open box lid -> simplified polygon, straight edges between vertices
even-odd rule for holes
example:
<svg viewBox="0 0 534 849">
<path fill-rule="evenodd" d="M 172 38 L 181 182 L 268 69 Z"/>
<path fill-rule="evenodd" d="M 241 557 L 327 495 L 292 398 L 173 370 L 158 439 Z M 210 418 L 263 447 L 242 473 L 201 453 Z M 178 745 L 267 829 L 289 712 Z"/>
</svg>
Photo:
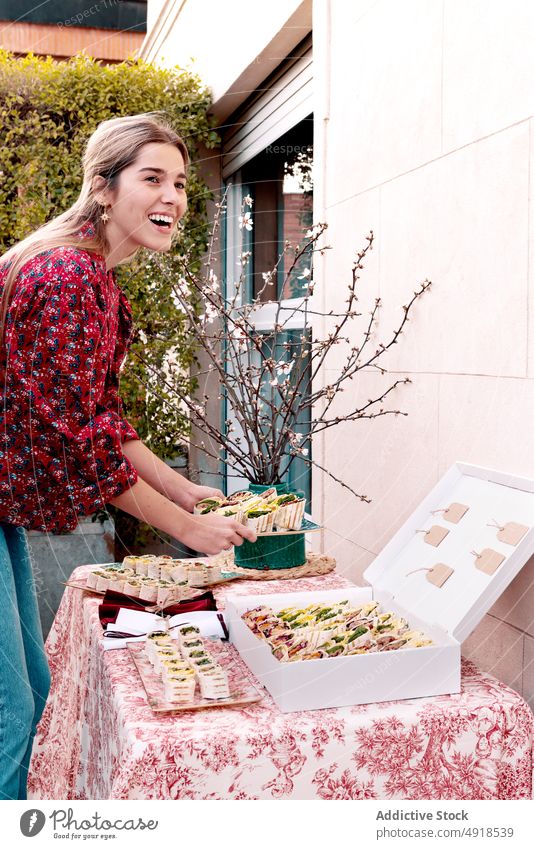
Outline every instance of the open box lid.
<svg viewBox="0 0 534 849">
<path fill-rule="evenodd" d="M 392 595 L 396 603 L 428 622 L 439 626 L 460 642 L 466 639 L 528 560 L 534 553 L 534 481 L 458 461 L 444 476 L 363 574 L 375 590 Z M 457 522 L 447 521 L 445 510 L 452 504 L 464 505 L 469 508 Z M 448 532 L 437 546 L 430 544 L 424 532 L 436 525 Z M 441 586 L 436 584 L 447 572 L 447 568 L 434 569 L 439 563 L 453 571 Z M 512 527 L 509 522 L 523 527 Z M 501 557 L 503 562 L 494 567 Z"/>
</svg>

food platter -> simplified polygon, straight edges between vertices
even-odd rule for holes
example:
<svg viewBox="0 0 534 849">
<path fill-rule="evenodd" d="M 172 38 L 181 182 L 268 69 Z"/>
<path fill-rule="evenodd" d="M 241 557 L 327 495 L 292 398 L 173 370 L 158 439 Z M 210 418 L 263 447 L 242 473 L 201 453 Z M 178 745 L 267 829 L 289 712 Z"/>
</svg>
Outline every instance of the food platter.
<svg viewBox="0 0 534 849">
<path fill-rule="evenodd" d="M 164 685 L 162 680 L 155 671 L 146 654 L 144 643 L 133 642 L 127 643 L 129 651 L 145 689 L 149 705 L 154 713 L 165 713 L 189 711 L 218 707 L 236 707 L 257 702 L 263 698 L 262 694 L 251 681 L 246 670 L 235 662 L 230 649 L 217 640 L 212 640 L 210 644 L 210 652 L 224 669 L 228 676 L 230 687 L 230 698 L 222 699 L 205 699 L 200 696 L 197 688 L 194 698 L 188 702 L 170 702 L 165 699 Z"/>
<path fill-rule="evenodd" d="M 180 591 L 180 596 L 168 599 L 162 606 L 154 603 L 148 606 L 145 600 L 114 590 L 112 591 L 130 603 L 138 603 L 140 609 L 149 612 L 154 612 L 161 611 L 168 607 L 183 601 L 189 601 L 199 597 L 210 588 L 205 586 L 201 587 L 188 586 Z M 75 581 L 71 581 L 61 582 L 64 586 L 79 590 L 99 597 L 104 598 L 106 591 L 88 587 L 83 578 Z"/>
</svg>

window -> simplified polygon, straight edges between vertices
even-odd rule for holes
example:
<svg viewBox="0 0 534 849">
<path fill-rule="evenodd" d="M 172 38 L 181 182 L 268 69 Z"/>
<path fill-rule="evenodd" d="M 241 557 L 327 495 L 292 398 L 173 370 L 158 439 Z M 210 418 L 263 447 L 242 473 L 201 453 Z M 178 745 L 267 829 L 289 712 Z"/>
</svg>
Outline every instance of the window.
<svg viewBox="0 0 534 849">
<path fill-rule="evenodd" d="M 293 248 L 303 241 L 306 232 L 313 223 L 313 117 L 310 115 L 247 162 L 228 181 L 227 248 L 226 283 L 228 296 L 232 295 L 234 278 L 239 274 L 240 256 L 243 251 L 250 251 L 251 255 L 247 268 L 243 298 L 249 302 L 257 297 L 264 305 L 256 311 L 256 329 L 259 336 L 273 329 L 277 302 L 281 301 L 287 307 L 294 305 L 302 295 L 307 269 L 311 266 L 311 256 L 303 254 L 295 265 L 291 250 L 283 251 L 288 241 Z M 279 360 L 289 357 L 301 343 L 303 320 L 297 311 L 275 351 L 269 349 L 266 341 L 263 353 Z M 305 492 L 310 510 L 311 488 L 311 477 L 308 463 L 296 457 L 284 479 L 289 484 Z M 243 198 L 248 195 L 252 198 L 252 230 L 239 226 Z M 302 359 L 300 368 L 304 373 L 303 385 L 309 383 L 308 362 Z M 277 267 L 271 286 L 266 286 L 263 274 Z M 292 369 L 291 380 L 297 380 L 299 376 L 297 369 Z M 306 434 L 306 426 L 303 422 L 296 431 Z M 230 491 L 236 488 L 235 479 L 228 482 Z M 284 427 L 284 420 L 281 416 L 276 426 Z M 272 391 L 268 388 L 262 387 L 262 391 Z"/>
<path fill-rule="evenodd" d="M 272 144 L 241 169 L 240 180 L 243 188 L 253 199 L 253 228 L 251 275 L 249 297 L 256 297 L 263 288 L 262 300 L 271 300 L 275 297 L 283 299 L 296 297 L 302 293 L 302 285 L 298 278 L 305 266 L 309 266 L 311 259 L 303 257 L 296 268 L 288 276 L 290 260 L 288 255 L 279 262 L 276 283 L 276 293 L 264 288 L 262 273 L 275 267 L 288 240 L 294 247 L 300 242 L 313 222 L 312 157 L 312 144 L 313 120 L 311 116 L 286 135 Z"/>
</svg>

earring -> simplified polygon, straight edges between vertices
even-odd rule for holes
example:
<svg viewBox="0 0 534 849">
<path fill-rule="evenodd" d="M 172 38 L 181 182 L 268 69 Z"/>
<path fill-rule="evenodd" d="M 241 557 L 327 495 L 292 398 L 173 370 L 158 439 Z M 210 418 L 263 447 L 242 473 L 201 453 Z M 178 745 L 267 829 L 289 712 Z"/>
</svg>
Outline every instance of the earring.
<svg viewBox="0 0 534 849">
<path fill-rule="evenodd" d="M 108 207 L 104 206 L 104 210 L 102 214 L 101 215 L 101 220 L 104 224 L 105 223 L 109 220 L 109 216 L 107 212 L 107 208 Z"/>
</svg>

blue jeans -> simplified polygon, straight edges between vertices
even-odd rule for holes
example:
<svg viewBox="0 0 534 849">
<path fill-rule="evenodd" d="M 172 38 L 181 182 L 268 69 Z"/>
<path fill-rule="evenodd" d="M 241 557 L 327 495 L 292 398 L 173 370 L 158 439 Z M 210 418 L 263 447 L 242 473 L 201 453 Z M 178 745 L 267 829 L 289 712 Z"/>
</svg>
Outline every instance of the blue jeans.
<svg viewBox="0 0 534 849">
<path fill-rule="evenodd" d="M 0 523 L 0 799 L 25 799 L 28 770 L 36 727 L 42 715 L 50 687 L 50 674 L 44 647 L 31 562 L 24 529 Z"/>
</svg>

